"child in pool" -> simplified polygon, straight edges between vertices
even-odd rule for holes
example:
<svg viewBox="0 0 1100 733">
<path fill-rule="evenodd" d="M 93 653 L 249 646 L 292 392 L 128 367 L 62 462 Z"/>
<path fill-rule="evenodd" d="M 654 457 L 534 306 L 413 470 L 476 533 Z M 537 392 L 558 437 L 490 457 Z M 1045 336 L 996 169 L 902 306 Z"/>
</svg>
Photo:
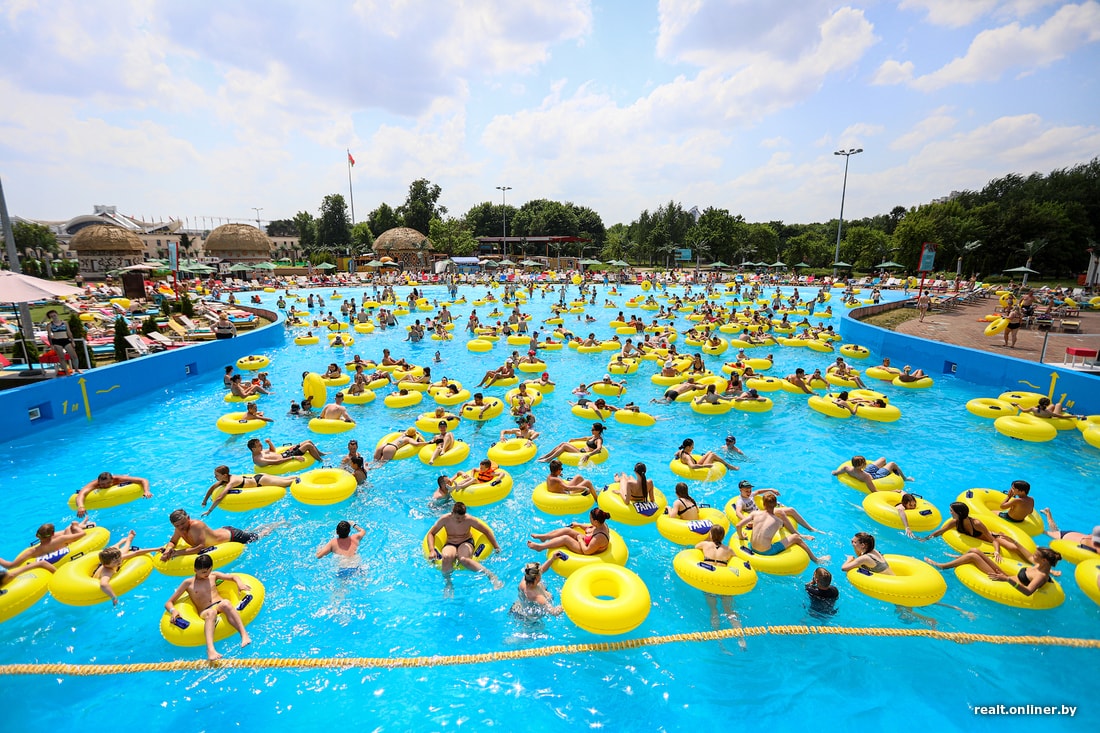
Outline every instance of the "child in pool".
<svg viewBox="0 0 1100 733">
<path fill-rule="evenodd" d="M 243 583 L 238 575 L 213 572 L 213 560 L 209 555 L 198 555 L 195 560 L 195 576 L 183 581 L 169 600 L 164 604 L 171 617 L 172 623 L 176 623 L 181 616 L 174 603 L 186 593 L 204 621 L 204 630 L 208 660 L 215 661 L 223 656 L 214 648 L 214 633 L 218 615 L 224 615 L 229 624 L 241 634 L 241 647 L 249 646 L 251 639 L 235 606 L 220 596 L 216 584 L 218 580 L 234 582 L 242 592 L 250 590 L 250 586 Z"/>
</svg>

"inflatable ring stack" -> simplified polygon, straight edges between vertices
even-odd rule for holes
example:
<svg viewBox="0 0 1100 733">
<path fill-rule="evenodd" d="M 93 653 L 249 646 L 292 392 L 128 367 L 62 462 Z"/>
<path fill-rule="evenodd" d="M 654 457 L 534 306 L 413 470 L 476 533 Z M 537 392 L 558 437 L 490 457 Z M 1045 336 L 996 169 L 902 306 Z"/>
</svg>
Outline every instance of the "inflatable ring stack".
<svg viewBox="0 0 1100 733">
<path fill-rule="evenodd" d="M 179 615 L 178 622 L 172 623 L 170 614 L 165 610 L 160 622 L 160 631 L 165 640 L 176 646 L 205 646 L 205 622 L 189 597 L 185 595 L 175 604 Z M 247 626 L 254 620 L 262 608 L 265 597 L 265 586 L 256 578 L 250 575 L 239 573 L 233 573 L 248 590 L 243 590 L 236 582 L 228 580 L 218 582 L 217 588 L 220 595 L 237 609 L 243 625 Z M 214 632 L 214 642 L 225 640 L 237 632 L 228 622 L 223 614 L 217 614 Z"/>
<path fill-rule="evenodd" d="M 651 604 L 650 594 L 644 582 L 633 572 L 621 566 L 605 563 L 601 563 L 579 569 L 568 577 L 561 590 L 561 601 L 565 614 L 580 628 L 591 633 L 605 635 L 625 634 L 635 629 L 643 623 L 648 615 Z"/>
<path fill-rule="evenodd" d="M 919 607 L 932 605 L 940 601 L 946 593 L 947 585 L 941 574 L 931 565 L 915 558 L 900 555 L 884 554 L 884 558 L 894 574 L 874 573 L 864 567 L 856 568 L 847 572 L 848 581 L 858 590 L 870 597 L 889 603 L 910 607 Z"/>
<path fill-rule="evenodd" d="M 353 475 L 342 469 L 336 468 L 322 468 L 309 471 L 303 474 L 298 482 L 291 485 L 290 492 L 295 499 L 304 504 L 316 506 L 325 506 L 334 504 L 344 501 L 352 496 L 357 488 L 357 484 Z"/>
<path fill-rule="evenodd" d="M 673 568 L 679 578 L 692 587 L 705 592 L 726 596 L 739 595 L 751 591 L 756 585 L 758 578 L 756 571 L 752 569 L 749 563 L 731 558 L 730 565 L 726 566 L 706 561 L 701 550 L 691 548 L 680 551 L 673 559 Z"/>
<path fill-rule="evenodd" d="M 514 466 L 524 464 L 534 459 L 537 454 L 537 446 L 529 440 L 521 438 L 512 438 L 495 444 L 488 449 L 487 457 L 499 466 Z"/>
<path fill-rule="evenodd" d="M 49 584 L 50 593 L 58 601 L 67 605 L 80 606 L 90 606 L 109 600 L 109 596 L 102 590 L 99 580 L 92 576 L 99 567 L 98 554 L 89 553 L 67 564 L 56 572 Z M 109 581 L 109 585 L 118 596 L 128 593 L 144 581 L 152 571 L 154 561 L 147 555 L 140 555 L 127 559 Z"/>
</svg>

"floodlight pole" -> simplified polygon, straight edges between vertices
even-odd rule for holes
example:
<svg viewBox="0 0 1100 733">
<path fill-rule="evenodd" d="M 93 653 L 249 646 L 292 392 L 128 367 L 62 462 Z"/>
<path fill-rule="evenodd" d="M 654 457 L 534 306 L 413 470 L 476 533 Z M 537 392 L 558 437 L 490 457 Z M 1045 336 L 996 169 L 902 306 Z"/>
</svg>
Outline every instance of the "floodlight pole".
<svg viewBox="0 0 1100 733">
<path fill-rule="evenodd" d="M 23 273 L 15 244 L 13 230 L 10 220 L 2 185 L 0 180 L 0 223 L 5 241 L 6 251 L 11 271 L 15 273 Z M 34 340 L 34 327 L 31 317 L 29 303 L 17 303 L 22 329 L 24 356 L 25 363 L 30 364 L 29 356 L 26 348 L 26 339 Z"/>
<path fill-rule="evenodd" d="M 849 160 L 852 155 L 858 154 L 863 152 L 863 148 L 855 148 L 851 149 L 834 151 L 834 155 L 845 156 L 845 165 L 842 192 L 842 197 L 840 215 L 838 222 L 838 230 L 834 257 L 833 280 L 835 283 L 837 275 L 837 268 L 835 263 L 839 261 L 839 255 L 846 189 L 846 183 Z"/>
<path fill-rule="evenodd" d="M 502 191 L 502 246 L 501 250 L 504 258 L 507 258 L 506 239 L 507 235 L 506 220 L 506 192 L 512 188 L 509 186 L 496 186 L 495 188 Z"/>
</svg>

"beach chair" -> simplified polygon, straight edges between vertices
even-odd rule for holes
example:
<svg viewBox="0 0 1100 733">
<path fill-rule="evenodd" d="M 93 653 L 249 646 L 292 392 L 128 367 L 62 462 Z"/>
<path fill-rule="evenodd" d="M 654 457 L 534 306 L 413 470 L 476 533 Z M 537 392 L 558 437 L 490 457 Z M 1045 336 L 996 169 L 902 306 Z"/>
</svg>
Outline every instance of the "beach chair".
<svg viewBox="0 0 1100 733">
<path fill-rule="evenodd" d="M 1061 323 L 1061 329 L 1063 333 L 1081 333 L 1080 326 L 1080 322 L 1075 320 L 1063 320 Z"/>
<path fill-rule="evenodd" d="M 148 345 L 143 341 L 140 335 L 132 334 L 125 337 L 126 342 L 130 345 L 126 350 L 127 359 L 131 359 L 151 354 L 152 352 Z"/>
<path fill-rule="evenodd" d="M 210 333 L 212 334 L 212 330 L 208 327 L 195 324 L 188 316 L 180 315 L 176 315 L 175 318 L 187 329 L 195 334 Z"/>
<path fill-rule="evenodd" d="M 213 340 L 214 336 L 213 332 L 196 332 L 189 330 L 183 325 L 173 319 L 169 319 L 166 324 L 174 335 L 179 339 L 184 341 L 193 340 L 198 341 Z"/>
<path fill-rule="evenodd" d="M 198 342 L 193 341 L 177 341 L 173 340 L 159 332 L 151 332 L 145 336 L 165 349 L 171 349 L 191 345 Z"/>
</svg>

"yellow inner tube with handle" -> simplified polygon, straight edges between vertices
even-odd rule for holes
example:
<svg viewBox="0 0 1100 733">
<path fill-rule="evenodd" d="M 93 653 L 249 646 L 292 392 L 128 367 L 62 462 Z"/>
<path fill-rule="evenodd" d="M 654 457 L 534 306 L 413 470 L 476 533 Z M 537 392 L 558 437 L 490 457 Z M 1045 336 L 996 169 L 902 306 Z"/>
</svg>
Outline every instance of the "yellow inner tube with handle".
<svg viewBox="0 0 1100 733">
<path fill-rule="evenodd" d="M 910 607 L 919 607 L 932 605 L 940 601 L 947 592 L 947 584 L 938 570 L 924 561 L 903 555 L 885 554 L 883 556 L 893 574 L 872 572 L 865 567 L 856 568 L 847 572 L 848 581 L 858 590 L 870 597 L 889 603 Z"/>
<path fill-rule="evenodd" d="M 648 589 L 639 576 L 624 567 L 605 563 L 601 563 L 579 569 L 568 577 L 561 590 L 561 603 L 565 613 L 574 624 L 588 632 L 603 635 L 624 634 L 634 630 L 644 622 L 650 610 L 651 600 Z"/>
<path fill-rule="evenodd" d="M 99 566 L 98 553 L 90 553 L 72 561 L 57 571 L 48 585 L 51 595 L 63 604 L 77 606 L 90 606 L 109 600 L 109 596 L 103 591 L 99 579 L 93 577 Z M 112 590 L 119 596 L 131 591 L 146 579 L 152 571 L 154 561 L 147 555 L 139 555 L 125 560 L 118 571 L 114 573 L 108 582 Z"/>
<path fill-rule="evenodd" d="M 189 596 L 185 595 L 174 604 L 179 614 L 177 622 L 173 623 L 169 612 L 165 611 L 160 620 L 160 631 L 165 640 L 174 645 L 190 647 L 205 645 L 205 622 Z M 237 609 L 243 625 L 247 626 L 258 616 L 265 599 L 265 589 L 263 584 L 253 576 L 241 573 L 233 573 L 248 590 L 242 590 L 233 580 L 224 580 L 216 581 L 218 594 Z M 215 619 L 214 642 L 223 641 L 237 632 L 229 623 L 224 614 L 217 614 Z"/>
<path fill-rule="evenodd" d="M 735 558 L 730 558 L 730 564 L 726 566 L 706 561 L 702 551 L 694 548 L 679 551 L 673 560 L 673 569 L 679 578 L 692 587 L 705 592 L 726 596 L 739 595 L 751 591 L 757 583 L 758 575 L 747 562 Z"/>
</svg>

